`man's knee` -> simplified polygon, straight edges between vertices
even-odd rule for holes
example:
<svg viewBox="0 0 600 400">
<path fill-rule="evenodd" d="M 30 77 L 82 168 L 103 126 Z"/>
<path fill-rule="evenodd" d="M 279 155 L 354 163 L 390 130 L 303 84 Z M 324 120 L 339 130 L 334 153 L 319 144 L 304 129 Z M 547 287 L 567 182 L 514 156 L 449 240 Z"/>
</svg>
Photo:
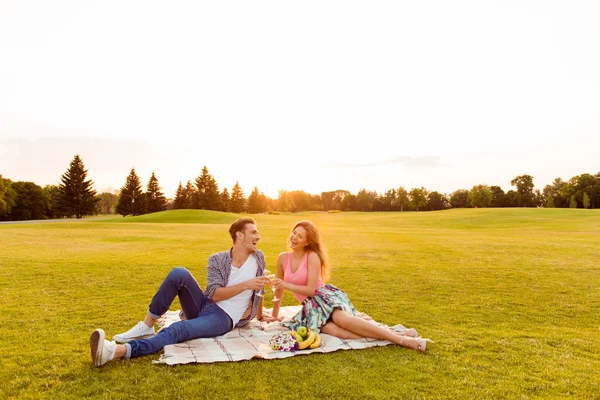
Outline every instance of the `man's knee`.
<svg viewBox="0 0 600 400">
<path fill-rule="evenodd" d="M 174 267 L 169 273 L 167 277 L 167 279 L 174 281 L 178 281 L 189 277 L 192 274 L 184 267 Z"/>
</svg>

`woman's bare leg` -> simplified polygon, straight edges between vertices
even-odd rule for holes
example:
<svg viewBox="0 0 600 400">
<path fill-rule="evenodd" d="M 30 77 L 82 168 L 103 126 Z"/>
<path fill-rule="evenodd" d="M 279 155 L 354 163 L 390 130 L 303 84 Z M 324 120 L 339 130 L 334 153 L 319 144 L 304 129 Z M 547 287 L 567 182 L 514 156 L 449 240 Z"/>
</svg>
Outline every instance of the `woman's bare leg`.
<svg viewBox="0 0 600 400">
<path fill-rule="evenodd" d="M 363 337 L 340 327 L 333 322 L 328 322 L 321 327 L 321 333 L 323 333 L 343 339 L 359 339 Z"/>
<path fill-rule="evenodd" d="M 346 312 L 338 309 L 333 312 L 331 317 L 333 322 L 339 327 L 363 337 L 387 340 L 396 344 L 413 349 L 417 349 L 419 345 L 419 339 L 405 336 L 398 335 L 370 322 L 357 317 L 353 316 Z"/>
</svg>

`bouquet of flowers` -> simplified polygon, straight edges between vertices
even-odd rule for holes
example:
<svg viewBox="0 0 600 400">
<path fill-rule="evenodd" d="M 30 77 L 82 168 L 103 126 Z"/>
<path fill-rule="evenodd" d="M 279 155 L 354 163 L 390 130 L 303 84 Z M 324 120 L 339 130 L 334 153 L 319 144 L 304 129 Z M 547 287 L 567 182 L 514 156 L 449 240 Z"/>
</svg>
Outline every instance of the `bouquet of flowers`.
<svg viewBox="0 0 600 400">
<path fill-rule="evenodd" d="M 276 350 L 293 352 L 298 350 L 298 343 L 295 337 L 292 332 L 281 332 L 283 333 L 278 333 L 274 335 L 270 338 L 269 343 L 272 349 Z"/>
</svg>

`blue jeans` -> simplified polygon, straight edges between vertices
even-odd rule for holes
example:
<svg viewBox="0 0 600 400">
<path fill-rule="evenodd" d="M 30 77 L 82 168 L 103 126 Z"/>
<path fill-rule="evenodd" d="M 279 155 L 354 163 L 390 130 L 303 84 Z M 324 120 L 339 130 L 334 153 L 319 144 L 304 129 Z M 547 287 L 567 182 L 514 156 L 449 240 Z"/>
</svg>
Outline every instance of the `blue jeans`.
<svg viewBox="0 0 600 400">
<path fill-rule="evenodd" d="M 230 331 L 234 327 L 230 316 L 209 298 L 205 296 L 197 282 L 187 269 L 180 267 L 174 269 L 168 274 L 150 303 L 148 315 L 156 319 L 168 310 L 177 295 L 187 320 L 176 322 L 165 328 L 155 335 L 147 339 L 130 341 L 126 344 L 127 350 L 126 358 L 138 357 L 160 351 L 164 346 L 198 338 L 214 337 L 222 335 Z"/>
</svg>

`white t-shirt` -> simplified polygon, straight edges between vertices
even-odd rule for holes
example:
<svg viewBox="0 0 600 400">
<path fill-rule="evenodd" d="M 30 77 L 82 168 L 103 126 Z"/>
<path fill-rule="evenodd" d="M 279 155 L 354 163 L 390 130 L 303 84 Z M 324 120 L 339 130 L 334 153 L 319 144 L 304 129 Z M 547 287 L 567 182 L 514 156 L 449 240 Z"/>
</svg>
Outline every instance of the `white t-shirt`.
<svg viewBox="0 0 600 400">
<path fill-rule="evenodd" d="M 239 294 L 228 299 L 217 302 L 216 304 L 230 316 L 233 322 L 233 327 L 240 321 L 250 302 L 254 291 L 247 289 Z M 239 283 L 244 282 L 256 277 L 258 267 L 256 258 L 254 254 L 251 254 L 243 265 L 238 268 L 231 265 L 231 269 L 227 287 L 229 287 Z"/>
</svg>

